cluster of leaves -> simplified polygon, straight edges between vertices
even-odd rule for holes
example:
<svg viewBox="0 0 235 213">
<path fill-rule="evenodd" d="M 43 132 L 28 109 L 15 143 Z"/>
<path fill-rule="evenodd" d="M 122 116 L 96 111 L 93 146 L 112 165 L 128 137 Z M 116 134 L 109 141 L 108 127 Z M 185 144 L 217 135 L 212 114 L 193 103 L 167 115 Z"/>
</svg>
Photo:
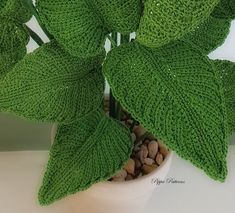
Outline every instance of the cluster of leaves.
<svg viewBox="0 0 235 213">
<path fill-rule="evenodd" d="M 54 122 L 59 123 L 55 141 L 52 147 L 47 169 L 39 195 L 40 204 L 49 204 L 67 195 L 86 189 L 96 182 L 108 179 L 128 160 L 133 145 L 128 129 L 116 120 L 107 116 L 102 108 L 105 79 L 109 82 L 115 97 L 127 111 L 147 129 L 183 158 L 189 160 L 196 166 L 202 169 L 211 177 L 216 180 L 224 181 L 227 173 L 226 161 L 227 145 L 227 137 L 235 128 L 234 98 L 235 82 L 235 68 L 233 62 L 212 61 L 206 55 L 223 43 L 229 31 L 231 21 L 235 16 L 235 1 L 223 0 L 205 0 L 195 1 L 169 0 L 163 6 L 159 0 L 142 1 L 138 0 L 102 0 L 90 1 L 84 0 L 56 1 L 38 0 L 34 14 L 50 36 L 51 41 L 41 46 L 32 53 L 25 55 L 29 35 L 24 24 L 32 16 L 32 2 L 27 0 L 5 0 L 0 2 L 0 42 L 0 110 L 13 113 L 28 119 L 43 122 Z M 106 57 L 104 44 L 110 33 L 126 35 L 136 31 L 136 39 L 111 50 Z"/>
</svg>

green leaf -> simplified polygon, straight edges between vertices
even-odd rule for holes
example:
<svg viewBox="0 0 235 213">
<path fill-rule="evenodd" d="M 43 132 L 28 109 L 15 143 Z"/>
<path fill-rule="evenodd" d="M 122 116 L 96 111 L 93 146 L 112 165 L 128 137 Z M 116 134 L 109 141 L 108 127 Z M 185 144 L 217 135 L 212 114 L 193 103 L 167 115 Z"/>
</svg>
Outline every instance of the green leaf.
<svg viewBox="0 0 235 213">
<path fill-rule="evenodd" d="M 0 30 L 1 28 L 0 35 L 0 50 L 1 52 L 8 51 L 18 51 L 16 50 L 26 49 L 26 45 L 28 44 L 29 40 L 29 36 L 24 28 L 21 24 L 15 23 L 11 21 L 7 21 L 2 19 L 0 19 Z"/>
<path fill-rule="evenodd" d="M 37 7 L 41 19 L 47 29 L 64 48 L 71 54 L 75 56 L 84 57 L 97 55 L 103 48 L 107 35 L 113 31 L 124 33 L 124 34 L 132 32 L 136 30 L 138 26 L 141 13 L 141 2 L 138 0 L 118 0 L 114 1 L 106 0 L 98 0 L 94 1 L 80 0 L 65 1 L 59 0 L 52 1 L 44 0 L 37 0 Z"/>
<path fill-rule="evenodd" d="M 0 30 L 1 28 L 0 35 L 0 78 L 12 69 L 17 62 L 23 58 L 27 51 L 26 46 L 29 40 L 29 36 L 22 25 L 15 23 L 11 21 L 7 21 L 3 19 L 0 18 Z"/>
<path fill-rule="evenodd" d="M 139 28 L 137 32 L 137 40 L 142 44 L 148 47 L 153 47 L 151 48 L 159 47 L 168 43 L 171 41 L 179 39 L 188 33 L 196 28 L 201 23 L 207 19 L 212 11 L 219 1 L 220 0 L 186 0 L 170 0 L 166 1 L 158 0 L 149 0 L 144 2 L 144 14 L 141 19 Z"/>
<path fill-rule="evenodd" d="M 230 133 L 235 132 L 235 64 L 234 62 L 217 60 L 213 62 L 215 63 L 215 64 L 219 73 L 219 74 L 223 81 L 224 92 L 225 96 L 226 108 L 227 116 L 229 127 Z"/>
<path fill-rule="evenodd" d="M 191 161 L 193 164 L 202 169 L 211 177 L 216 180 L 224 181 L 227 173 L 226 161 L 227 147 L 227 124 L 223 100 L 222 85 L 221 81 L 213 67 L 209 59 L 196 49 L 183 42 L 176 42 L 158 49 L 152 49 L 139 45 L 136 41 L 127 45 L 123 45 L 113 50 L 108 55 L 103 70 L 106 77 L 112 89 L 113 94 L 125 109 L 149 131 L 162 140 L 171 149 L 175 151 L 183 158 Z"/>
<path fill-rule="evenodd" d="M 199 48 L 206 54 L 208 54 L 219 46 L 223 44 L 229 32 L 231 24 L 231 20 L 225 19 L 213 18 L 215 17 L 210 16 L 209 19 L 204 22 L 198 27 L 195 30 L 183 37 L 184 38 L 182 39 L 195 45 Z"/>
<path fill-rule="evenodd" d="M 12 69 L 19 60 L 23 58 L 26 53 L 26 49 L 21 49 L 14 52 L 15 51 L 5 51 L 0 53 L 0 79 L 3 78 L 4 75 L 8 73 L 7 72 L 11 71 Z"/>
<path fill-rule="evenodd" d="M 44 177 L 42 185 L 39 192 L 39 200 L 41 205 L 47 205 L 66 196 L 86 189 L 94 183 L 109 179 L 113 174 L 123 167 L 124 163 L 129 159 L 133 145 L 130 135 L 129 129 L 128 129 L 120 123 L 106 116 L 105 113 L 99 110 L 90 114 L 86 117 L 72 124 L 66 125 L 59 125 L 54 143 L 50 152 L 50 157 Z"/>
<path fill-rule="evenodd" d="M 42 46 L 32 53 L 27 55 L 16 65 L 12 71 L 7 74 L 0 83 L 0 110 L 11 112 L 15 114 L 32 120 L 52 122 L 70 122 L 89 113 L 99 107 L 102 101 L 104 88 L 104 79 L 101 70 L 101 64 L 105 56 L 105 52 L 96 57 L 84 59 L 73 57 L 67 53 L 54 42 L 50 42 Z"/>
<path fill-rule="evenodd" d="M 219 18 L 223 18 L 228 19 L 226 18 L 233 19 L 235 18 L 235 1 L 233 0 L 220 0 L 220 3 L 219 4 L 215 9 L 212 14 L 212 16 Z"/>
<path fill-rule="evenodd" d="M 28 8 L 25 7 L 25 4 L 22 2 L 26 0 L 3 0 L 5 1 L 0 0 L 2 1 L 0 4 L 0 17 L 8 19 L 15 20 L 16 22 L 25 23 L 31 19 L 32 15 L 28 9 Z"/>
</svg>

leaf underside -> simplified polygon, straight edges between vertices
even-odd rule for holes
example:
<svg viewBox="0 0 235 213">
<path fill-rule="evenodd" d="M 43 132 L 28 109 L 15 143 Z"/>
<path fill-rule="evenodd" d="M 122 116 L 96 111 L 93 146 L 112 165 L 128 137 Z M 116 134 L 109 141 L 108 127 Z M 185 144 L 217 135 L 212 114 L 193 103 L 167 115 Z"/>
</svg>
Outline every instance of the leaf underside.
<svg viewBox="0 0 235 213">
<path fill-rule="evenodd" d="M 178 42 L 170 44 L 158 49 L 149 49 L 142 46 L 135 42 L 126 45 L 122 45 L 109 53 L 103 68 L 104 73 L 112 89 L 114 95 L 126 110 L 147 129 L 151 132 L 158 138 L 165 142 L 168 147 L 175 151 L 182 157 L 189 160 L 195 165 L 205 171 L 208 175 L 216 180 L 224 181 L 227 173 L 226 163 L 227 145 L 227 128 L 225 116 L 224 102 L 220 79 L 207 57 L 203 56 L 200 51 L 190 46 L 186 43 Z"/>
<path fill-rule="evenodd" d="M 128 129 L 120 123 L 106 116 L 104 112 L 98 110 L 72 124 L 66 125 L 59 125 L 58 128 L 56 137 L 50 153 L 50 157 L 44 177 L 42 185 L 39 192 L 39 200 L 42 205 L 47 205 L 68 195 L 87 189 L 94 183 L 109 179 L 113 174 L 123 167 L 124 163 L 129 159 L 131 151 L 133 147 L 133 143 Z"/>
</svg>

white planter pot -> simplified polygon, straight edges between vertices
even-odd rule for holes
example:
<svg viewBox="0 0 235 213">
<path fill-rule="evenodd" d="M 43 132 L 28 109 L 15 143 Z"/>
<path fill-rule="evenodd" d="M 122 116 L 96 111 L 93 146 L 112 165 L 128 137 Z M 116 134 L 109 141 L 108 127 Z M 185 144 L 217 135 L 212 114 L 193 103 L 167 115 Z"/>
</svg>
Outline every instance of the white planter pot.
<svg viewBox="0 0 235 213">
<path fill-rule="evenodd" d="M 70 213 L 132 213 L 144 212 L 145 207 L 157 186 L 152 182 L 157 179 L 164 180 L 167 175 L 171 165 L 172 157 L 172 151 L 168 155 L 162 164 L 156 170 L 149 174 L 141 177 L 137 179 L 131 181 L 121 182 L 108 182 L 110 181 L 95 184 L 87 190 L 68 197 L 66 200 Z M 52 132 L 52 139 L 53 139 L 57 128 L 53 127 Z"/>
</svg>

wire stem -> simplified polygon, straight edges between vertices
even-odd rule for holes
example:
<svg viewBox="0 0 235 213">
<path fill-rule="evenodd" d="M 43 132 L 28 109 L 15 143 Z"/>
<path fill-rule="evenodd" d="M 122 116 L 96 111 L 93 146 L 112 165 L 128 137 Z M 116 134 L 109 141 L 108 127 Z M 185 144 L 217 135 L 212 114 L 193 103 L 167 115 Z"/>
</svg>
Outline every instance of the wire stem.
<svg viewBox="0 0 235 213">
<path fill-rule="evenodd" d="M 29 33 L 31 38 L 40 46 L 42 46 L 44 43 L 42 39 L 30 28 L 26 25 L 25 26 Z"/>
</svg>

